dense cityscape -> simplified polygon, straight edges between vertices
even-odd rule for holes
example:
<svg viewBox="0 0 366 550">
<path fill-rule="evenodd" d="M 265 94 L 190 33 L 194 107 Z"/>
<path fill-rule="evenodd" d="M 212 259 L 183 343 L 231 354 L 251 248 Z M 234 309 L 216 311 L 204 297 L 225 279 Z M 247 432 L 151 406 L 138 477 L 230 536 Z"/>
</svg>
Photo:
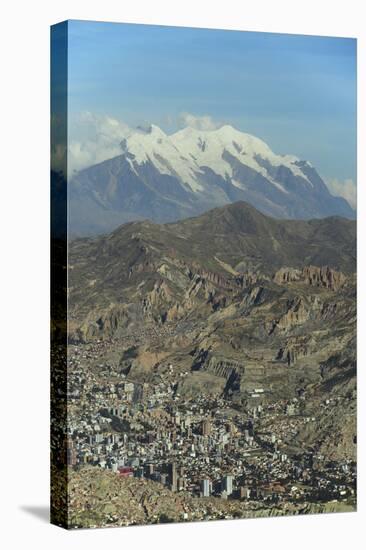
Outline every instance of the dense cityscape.
<svg viewBox="0 0 366 550">
<path fill-rule="evenodd" d="M 196 497 L 213 496 L 224 499 L 238 499 L 263 500 L 274 503 L 281 501 L 328 501 L 334 499 L 347 501 L 355 495 L 355 464 L 350 461 L 335 463 L 327 462 L 321 454 L 302 453 L 290 447 L 301 425 L 316 421 L 304 412 L 306 397 L 304 392 L 292 400 L 266 404 L 266 388 L 255 388 L 248 395 L 250 407 L 246 412 L 235 410 L 229 400 L 219 396 L 213 398 L 204 394 L 193 400 L 183 400 L 177 392 L 177 377 L 185 377 L 185 372 L 176 375 L 173 364 L 158 364 L 155 369 L 164 373 L 158 384 L 135 383 L 111 364 L 97 362 L 113 342 L 102 342 L 70 347 L 68 378 L 69 420 L 68 465 L 77 470 L 87 465 L 110 470 L 117 476 L 147 478 L 162 484 L 174 492 L 185 491 Z M 320 407 L 329 408 L 335 405 L 332 399 L 326 399 Z"/>
</svg>

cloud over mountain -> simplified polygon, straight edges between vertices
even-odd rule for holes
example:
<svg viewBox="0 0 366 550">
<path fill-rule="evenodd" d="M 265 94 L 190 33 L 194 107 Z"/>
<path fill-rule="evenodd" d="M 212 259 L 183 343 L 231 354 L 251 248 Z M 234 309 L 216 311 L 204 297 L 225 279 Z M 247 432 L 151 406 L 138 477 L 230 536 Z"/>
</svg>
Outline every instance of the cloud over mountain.
<svg viewBox="0 0 366 550">
<path fill-rule="evenodd" d="M 357 197 L 357 187 L 355 182 L 351 179 L 347 179 L 343 181 L 336 179 L 326 180 L 327 187 L 332 195 L 342 197 L 348 202 L 353 209 L 356 209 Z"/>
<path fill-rule="evenodd" d="M 71 177 L 78 171 L 112 158 L 121 154 L 121 150 L 120 145 L 122 140 L 135 132 L 141 133 L 142 128 L 132 128 L 122 121 L 107 115 L 99 115 L 87 111 L 82 112 L 70 116 L 69 123 L 68 172 Z M 222 126 L 222 123 L 216 121 L 209 115 L 198 116 L 185 112 L 178 116 L 178 125 L 181 127 L 190 127 L 199 130 L 207 131 L 214 130 Z"/>
<path fill-rule="evenodd" d="M 75 172 L 108 159 L 115 157 L 121 153 L 120 144 L 121 140 L 131 132 L 128 125 L 114 118 L 107 116 L 94 114 L 90 112 L 84 112 L 71 116 L 69 122 L 69 136 L 70 138 L 68 152 L 68 168 L 69 176 Z"/>
<path fill-rule="evenodd" d="M 185 112 L 180 115 L 179 120 L 182 126 L 184 127 L 186 126 L 194 128 L 198 130 L 214 130 L 222 126 L 222 123 L 216 121 L 209 115 L 197 116 L 190 113 Z"/>
</svg>

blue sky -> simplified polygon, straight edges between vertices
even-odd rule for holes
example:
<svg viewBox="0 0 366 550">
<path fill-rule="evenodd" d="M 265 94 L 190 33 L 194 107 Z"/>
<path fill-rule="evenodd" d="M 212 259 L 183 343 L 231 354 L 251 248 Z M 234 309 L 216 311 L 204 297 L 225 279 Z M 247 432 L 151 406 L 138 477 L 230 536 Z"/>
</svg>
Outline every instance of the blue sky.
<svg viewBox="0 0 366 550">
<path fill-rule="evenodd" d="M 155 123 L 170 134 L 179 127 L 182 112 L 197 116 L 209 115 L 215 121 L 231 124 L 241 130 L 255 135 L 267 142 L 276 153 L 294 154 L 313 163 L 324 178 L 356 179 L 356 39 L 338 38 L 166 27 L 124 24 L 70 21 L 69 29 L 69 111 L 72 115 L 83 111 L 115 117 L 133 126 L 143 123 Z"/>
</svg>

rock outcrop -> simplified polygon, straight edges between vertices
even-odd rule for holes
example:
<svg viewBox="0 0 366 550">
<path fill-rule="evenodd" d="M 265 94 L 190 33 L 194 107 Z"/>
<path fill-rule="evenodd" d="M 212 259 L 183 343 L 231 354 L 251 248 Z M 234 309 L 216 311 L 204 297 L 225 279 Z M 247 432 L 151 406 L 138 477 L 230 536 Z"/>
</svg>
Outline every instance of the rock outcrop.
<svg viewBox="0 0 366 550">
<path fill-rule="evenodd" d="M 334 270 L 327 266 L 319 267 L 314 266 L 306 266 L 302 269 L 286 268 L 282 268 L 275 273 L 274 278 L 274 282 L 278 284 L 286 284 L 292 282 L 301 282 L 312 286 L 330 289 L 335 291 L 342 287 L 346 280 L 346 276 L 342 272 Z"/>
</svg>

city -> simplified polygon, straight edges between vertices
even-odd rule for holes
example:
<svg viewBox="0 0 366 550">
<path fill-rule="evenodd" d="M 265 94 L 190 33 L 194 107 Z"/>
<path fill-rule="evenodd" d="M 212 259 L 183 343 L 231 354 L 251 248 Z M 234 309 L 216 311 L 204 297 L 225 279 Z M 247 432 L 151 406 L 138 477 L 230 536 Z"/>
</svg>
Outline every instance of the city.
<svg viewBox="0 0 366 550">
<path fill-rule="evenodd" d="M 70 346 L 68 377 L 68 410 L 69 417 L 67 457 L 69 467 L 77 470 L 89 465 L 114 472 L 116 476 L 144 478 L 160 483 L 174 492 L 187 492 L 195 497 L 203 498 L 212 496 L 222 499 L 264 501 L 270 506 L 283 502 L 352 501 L 355 494 L 355 463 L 347 460 L 334 464 L 324 461 L 324 456 L 293 450 L 291 444 L 302 425 L 316 420 L 303 413 L 306 397 L 303 393 L 290 401 L 282 401 L 265 405 L 266 388 L 255 388 L 248 397 L 252 406 L 246 413 L 236 410 L 229 401 L 220 396 L 213 398 L 204 394 L 193 400 L 182 400 L 177 392 L 177 377 L 184 377 L 185 373 L 175 374 L 173 364 L 157 365 L 156 370 L 165 372 L 158 384 L 136 384 L 110 364 L 99 364 L 98 360 L 114 342 L 99 342 L 84 346 Z M 321 406 L 330 408 L 336 404 L 327 399 Z M 87 368 L 91 361 L 99 366 L 93 369 Z"/>
</svg>

